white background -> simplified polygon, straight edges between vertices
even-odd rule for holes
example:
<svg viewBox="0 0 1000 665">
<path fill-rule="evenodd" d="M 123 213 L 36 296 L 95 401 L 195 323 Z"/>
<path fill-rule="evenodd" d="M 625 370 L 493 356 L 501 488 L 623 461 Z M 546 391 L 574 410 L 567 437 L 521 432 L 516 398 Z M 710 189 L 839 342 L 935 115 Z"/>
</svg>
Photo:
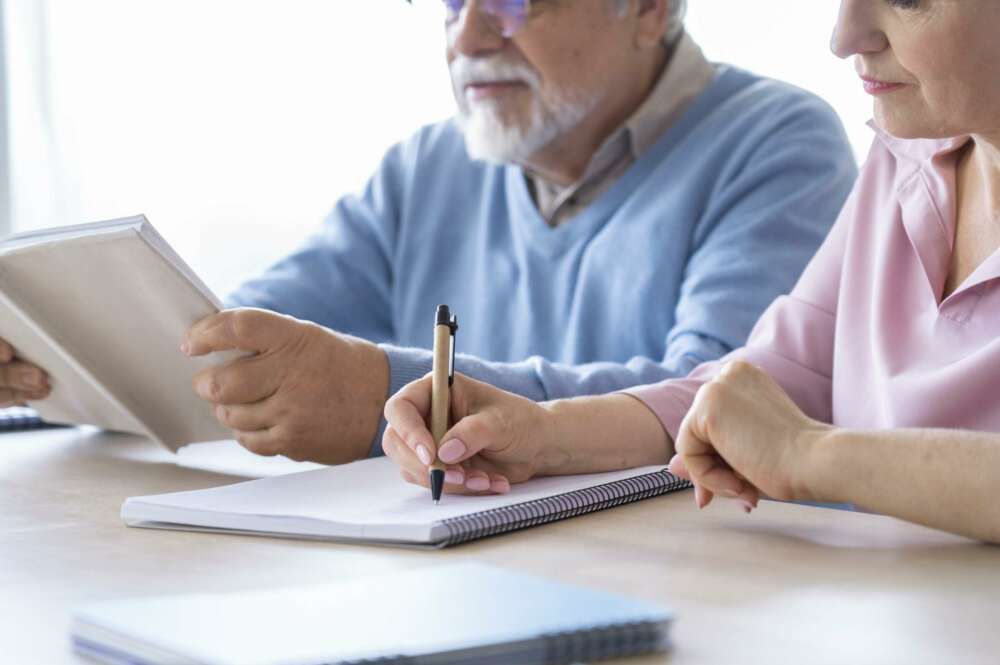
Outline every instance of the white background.
<svg viewBox="0 0 1000 665">
<path fill-rule="evenodd" d="M 18 230 L 144 213 L 220 296 L 294 247 L 318 225 L 339 195 L 361 187 L 387 148 L 422 125 L 451 115 L 453 107 L 445 63 L 440 0 L 418 0 L 416 8 L 395 0 L 8 0 L 6 31 L 11 108 L 13 222 Z M 820 94 L 839 111 L 860 160 L 872 138 L 864 123 L 871 109 L 849 62 L 838 61 L 827 50 L 838 0 L 689 0 L 688 28 L 710 58 L 790 81 Z"/>
</svg>

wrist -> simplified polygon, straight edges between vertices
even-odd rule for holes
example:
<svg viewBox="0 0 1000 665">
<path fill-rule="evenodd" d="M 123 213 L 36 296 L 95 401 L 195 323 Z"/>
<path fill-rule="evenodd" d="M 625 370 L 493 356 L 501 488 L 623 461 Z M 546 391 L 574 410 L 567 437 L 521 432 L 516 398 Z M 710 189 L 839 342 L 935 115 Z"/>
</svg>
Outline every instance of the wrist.
<svg viewBox="0 0 1000 665">
<path fill-rule="evenodd" d="M 534 442 L 533 459 L 533 476 L 549 476 L 565 474 L 572 460 L 572 456 L 566 444 L 567 439 L 572 437 L 566 431 L 572 420 L 572 404 L 563 400 L 538 403 L 534 427 L 534 435 L 529 435 Z"/>
<path fill-rule="evenodd" d="M 836 474 L 839 467 L 835 456 L 841 448 L 838 444 L 842 437 L 844 430 L 817 422 L 816 426 L 807 428 L 800 433 L 796 447 L 799 452 L 797 456 L 798 463 L 793 470 L 793 500 L 818 502 L 838 502 Z"/>
<path fill-rule="evenodd" d="M 346 338 L 354 348 L 355 357 L 359 360 L 355 365 L 360 372 L 353 384 L 357 392 L 353 401 L 357 405 L 362 416 L 352 449 L 354 459 L 364 459 L 368 457 L 376 444 L 390 387 L 390 378 L 389 361 L 386 352 L 376 345 L 365 340 L 353 338 Z"/>
</svg>

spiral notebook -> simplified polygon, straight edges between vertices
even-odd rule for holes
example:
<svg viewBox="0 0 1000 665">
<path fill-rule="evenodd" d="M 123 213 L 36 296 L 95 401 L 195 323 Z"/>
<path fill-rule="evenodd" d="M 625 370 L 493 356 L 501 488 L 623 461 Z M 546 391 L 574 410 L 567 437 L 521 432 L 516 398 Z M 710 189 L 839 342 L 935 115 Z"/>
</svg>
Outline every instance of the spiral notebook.
<svg viewBox="0 0 1000 665">
<path fill-rule="evenodd" d="M 277 536 L 440 548 L 588 513 L 689 487 L 689 483 L 667 472 L 661 465 L 607 473 L 541 478 L 514 486 L 509 494 L 496 496 L 445 496 L 437 506 L 430 499 L 428 490 L 401 481 L 397 465 L 387 458 L 375 458 L 349 464 L 201 490 L 130 498 L 122 505 L 121 516 L 127 525 L 136 527 L 233 532 Z"/>
<path fill-rule="evenodd" d="M 667 649 L 672 612 L 658 605 L 474 563 L 461 563 L 345 580 L 310 587 L 220 594 L 194 594 L 130 600 L 115 600 L 82 608 L 73 613 L 72 640 L 77 653 L 108 663 L 142 665 L 193 663 L 208 665 L 358 665 L 374 663 L 408 665 L 556 665 L 644 654 Z M 473 589 L 474 593 L 453 593 L 453 589 Z"/>
</svg>

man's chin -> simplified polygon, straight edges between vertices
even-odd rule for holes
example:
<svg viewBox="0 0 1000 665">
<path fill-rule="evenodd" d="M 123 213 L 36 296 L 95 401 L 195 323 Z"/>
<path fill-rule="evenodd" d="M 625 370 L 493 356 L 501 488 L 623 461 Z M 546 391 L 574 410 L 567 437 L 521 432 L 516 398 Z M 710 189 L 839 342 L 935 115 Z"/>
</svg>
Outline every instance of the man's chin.
<svg viewBox="0 0 1000 665">
<path fill-rule="evenodd" d="M 497 122 L 490 122 L 475 118 L 460 118 L 458 123 L 463 135 L 468 153 L 471 159 L 497 164 L 521 164 L 549 140 L 547 128 L 537 127 L 526 129 L 516 125 L 508 125 Z"/>
</svg>

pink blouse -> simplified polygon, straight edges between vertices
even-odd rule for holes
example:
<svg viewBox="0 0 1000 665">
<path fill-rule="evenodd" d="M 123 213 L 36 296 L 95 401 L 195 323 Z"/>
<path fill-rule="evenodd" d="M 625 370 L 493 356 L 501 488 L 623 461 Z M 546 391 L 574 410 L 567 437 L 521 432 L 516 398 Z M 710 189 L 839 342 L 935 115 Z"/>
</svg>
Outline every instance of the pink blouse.
<svg viewBox="0 0 1000 665">
<path fill-rule="evenodd" d="M 712 378 L 727 360 L 743 359 L 766 370 L 810 417 L 839 426 L 868 429 L 907 427 L 930 427 L 1000 431 L 1000 270 L 1000 252 L 995 252 L 953 293 L 941 301 L 955 235 L 957 158 L 968 137 L 943 140 L 902 140 L 877 131 L 878 136 L 852 193 L 830 234 L 790 295 L 778 298 L 758 321 L 745 347 L 716 362 L 702 364 L 687 377 L 625 391 L 643 401 L 660 419 L 674 438 L 699 386 Z"/>
</svg>

